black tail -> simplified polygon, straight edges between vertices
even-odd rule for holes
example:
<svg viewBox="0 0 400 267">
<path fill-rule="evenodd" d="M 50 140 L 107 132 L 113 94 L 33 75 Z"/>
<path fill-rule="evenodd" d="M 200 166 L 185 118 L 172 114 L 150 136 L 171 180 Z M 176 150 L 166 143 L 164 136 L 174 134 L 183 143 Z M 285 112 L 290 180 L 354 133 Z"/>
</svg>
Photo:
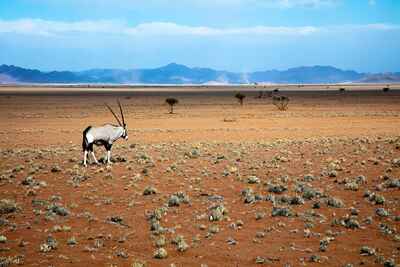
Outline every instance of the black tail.
<svg viewBox="0 0 400 267">
<path fill-rule="evenodd" d="M 88 146 L 88 142 L 86 138 L 86 135 L 88 131 L 92 128 L 92 126 L 88 126 L 83 132 L 83 135 L 82 148 L 84 152 L 86 150 Z"/>
</svg>

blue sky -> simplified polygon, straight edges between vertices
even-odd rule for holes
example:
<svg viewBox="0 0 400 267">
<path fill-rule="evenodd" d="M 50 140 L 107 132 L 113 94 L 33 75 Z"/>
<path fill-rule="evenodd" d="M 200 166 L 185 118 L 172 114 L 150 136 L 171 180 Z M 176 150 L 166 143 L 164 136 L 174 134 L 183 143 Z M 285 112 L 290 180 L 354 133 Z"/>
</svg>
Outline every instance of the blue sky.
<svg viewBox="0 0 400 267">
<path fill-rule="evenodd" d="M 235 71 L 250 71 L 287 68 L 308 65 L 332 65 L 340 68 L 368 72 L 400 71 L 400 1 L 396 0 L 112 0 L 13 0 L 0 2 L 0 64 L 11 64 L 44 70 L 80 70 L 92 68 L 151 68 L 174 62 L 190 65 Z"/>
</svg>

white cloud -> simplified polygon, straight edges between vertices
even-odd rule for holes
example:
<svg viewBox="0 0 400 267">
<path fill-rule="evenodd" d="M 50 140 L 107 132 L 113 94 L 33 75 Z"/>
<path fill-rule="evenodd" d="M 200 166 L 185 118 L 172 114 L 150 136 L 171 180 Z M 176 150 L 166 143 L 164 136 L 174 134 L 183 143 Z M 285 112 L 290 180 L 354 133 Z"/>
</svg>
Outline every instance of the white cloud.
<svg viewBox="0 0 400 267">
<path fill-rule="evenodd" d="M 308 26 L 302 27 L 278 27 L 260 26 L 236 28 L 216 28 L 201 26 L 191 26 L 183 25 L 167 22 L 156 22 L 144 23 L 131 27 L 120 22 L 112 21 L 89 21 L 69 22 L 49 21 L 37 19 L 22 19 L 24 20 L 6 21 L 0 20 L 0 33 L 11 33 L 37 35 L 54 36 L 63 34 L 84 33 L 116 34 L 125 35 L 182 35 L 205 36 L 238 35 L 305 35 L 315 33 L 318 29 L 315 27 Z"/>
<path fill-rule="evenodd" d="M 256 26 L 248 27 L 220 28 L 201 26 L 192 26 L 182 25 L 170 22 L 156 22 L 144 23 L 133 26 L 129 26 L 124 23 L 116 21 L 86 21 L 68 22 L 52 21 L 37 19 L 22 19 L 20 20 L 14 20 L 10 21 L 0 20 L 0 33 L 10 33 L 30 35 L 53 36 L 65 36 L 79 33 L 90 34 L 112 35 L 113 34 L 131 36 L 236 36 L 240 35 L 257 36 L 269 36 L 273 35 L 292 36 L 302 36 L 311 35 L 320 32 L 330 32 L 369 31 L 373 30 L 376 31 L 399 30 L 400 26 L 391 24 L 381 24 L 347 25 L 324 27 L 307 26 L 297 27 L 275 26 Z"/>
<path fill-rule="evenodd" d="M 396 31 L 400 30 L 400 25 L 392 24 L 378 23 L 374 23 L 376 24 L 372 24 L 354 25 L 356 24 L 350 25 L 345 25 L 328 27 L 323 31 L 336 32 L 348 32 L 350 33 L 355 32 L 376 31 Z"/>
<path fill-rule="evenodd" d="M 373 24 L 359 25 L 354 27 L 358 27 L 362 29 L 371 30 L 398 30 L 400 29 L 400 25 L 388 24 L 380 23 L 376 23 L 378 24 Z"/>
<path fill-rule="evenodd" d="M 138 26 L 126 29 L 126 33 L 136 35 L 136 34 L 147 35 L 187 35 L 210 36 L 233 35 L 303 35 L 310 34 L 318 30 L 314 27 L 274 27 L 262 26 L 231 28 L 196 27 L 174 24 L 176 23 L 154 22 L 150 23 L 139 24 Z"/>
<path fill-rule="evenodd" d="M 47 36 L 56 35 L 62 33 L 72 33 L 76 32 L 93 33 L 112 33 L 123 32 L 125 27 L 124 24 L 113 21 L 88 21 L 68 22 L 52 21 L 37 19 L 23 19 L 19 20 L 9 21 L 0 20 L 0 33 L 15 33 L 20 34 L 43 35 Z"/>
</svg>

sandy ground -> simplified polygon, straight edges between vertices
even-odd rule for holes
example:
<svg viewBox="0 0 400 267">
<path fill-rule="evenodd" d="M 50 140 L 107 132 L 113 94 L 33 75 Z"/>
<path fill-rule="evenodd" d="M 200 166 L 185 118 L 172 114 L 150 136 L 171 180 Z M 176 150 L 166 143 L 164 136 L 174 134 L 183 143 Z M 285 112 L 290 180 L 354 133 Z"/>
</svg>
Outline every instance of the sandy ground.
<svg viewBox="0 0 400 267">
<path fill-rule="evenodd" d="M 271 103 L 270 98 L 256 99 L 257 91 L 248 91 L 244 106 L 240 107 L 233 96 L 235 92 L 224 90 L 203 92 L 203 89 L 188 92 L 169 90 L 145 92 L 138 90 L 120 89 L 116 92 L 104 88 L 70 92 L 62 88 L 56 88 L 52 94 L 47 87 L 32 92 L 32 88 L 19 88 L 11 93 L 9 88 L 0 88 L 0 146 L 15 145 L 28 146 L 57 144 L 61 145 L 69 141 L 80 143 L 82 129 L 89 125 L 101 125 L 108 122 L 116 123 L 104 105 L 105 101 L 116 108 L 116 98 L 120 99 L 124 106 L 129 131 L 130 143 L 141 142 L 207 141 L 247 141 L 268 140 L 280 138 L 298 139 L 311 137 L 342 136 L 352 136 L 389 135 L 398 134 L 399 125 L 400 95 L 398 89 L 385 93 L 378 91 L 351 91 L 347 92 L 327 91 L 281 92 L 291 98 L 289 111 L 279 113 Z M 178 98 L 181 102 L 176 106 L 174 115 L 168 114 L 168 108 L 164 102 L 165 98 L 171 96 Z M 31 135 L 37 135 L 37 139 L 31 143 L 26 141 Z"/>
<path fill-rule="evenodd" d="M 289 110 L 278 111 L 269 98 L 256 98 L 259 88 L 240 88 L 247 95 L 241 107 L 233 96 L 237 89 L 172 88 L 161 90 L 91 88 L 87 89 L 0 87 L 0 199 L 10 200 L 0 202 L 0 262 L 30 266 L 129 266 L 146 262 L 150 266 L 252 266 L 260 263 L 269 266 L 343 266 L 348 263 L 358 266 L 382 266 L 400 262 L 400 210 L 400 91 L 395 89 L 385 92 L 378 88 L 360 86 L 343 92 L 323 86 L 316 88 L 302 88 L 302 92 L 281 88 L 281 93 L 290 97 Z M 123 103 L 129 136 L 128 141 L 118 140 L 113 149 L 114 164 L 109 165 L 81 167 L 82 130 L 87 126 L 115 122 L 104 106 L 105 101 L 114 107 L 117 97 Z M 171 96 L 180 99 L 174 114 L 169 114 L 164 99 Z M 165 248 L 168 254 L 166 259 L 154 259 L 157 246 Z M 367 256 L 359 251 L 364 245 L 374 250 Z M 144 189 L 154 187 L 155 194 L 143 195 Z M 95 152 L 99 158 L 106 152 L 99 147 Z M 278 208 L 283 208 L 283 214 L 274 215 Z M 16 208 L 4 208 L 16 202 Z"/>
</svg>

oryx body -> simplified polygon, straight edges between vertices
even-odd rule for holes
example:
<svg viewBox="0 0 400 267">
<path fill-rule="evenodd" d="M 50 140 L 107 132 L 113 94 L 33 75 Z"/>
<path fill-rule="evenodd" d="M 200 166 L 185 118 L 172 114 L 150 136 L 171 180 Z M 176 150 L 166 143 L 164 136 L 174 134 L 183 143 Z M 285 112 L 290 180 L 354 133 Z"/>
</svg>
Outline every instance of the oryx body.
<svg viewBox="0 0 400 267">
<path fill-rule="evenodd" d="M 118 100 L 122 118 L 122 123 L 108 105 L 106 105 L 112 113 L 118 122 L 119 126 L 110 124 L 106 124 L 102 126 L 97 127 L 89 126 L 83 131 L 83 137 L 82 146 L 84 153 L 83 164 L 87 167 L 87 161 L 89 151 L 97 165 L 98 163 L 93 150 L 93 145 L 104 146 L 107 151 L 106 160 L 109 165 L 111 158 L 111 149 L 114 142 L 120 138 L 128 139 L 127 131 L 121 106 Z"/>
</svg>

